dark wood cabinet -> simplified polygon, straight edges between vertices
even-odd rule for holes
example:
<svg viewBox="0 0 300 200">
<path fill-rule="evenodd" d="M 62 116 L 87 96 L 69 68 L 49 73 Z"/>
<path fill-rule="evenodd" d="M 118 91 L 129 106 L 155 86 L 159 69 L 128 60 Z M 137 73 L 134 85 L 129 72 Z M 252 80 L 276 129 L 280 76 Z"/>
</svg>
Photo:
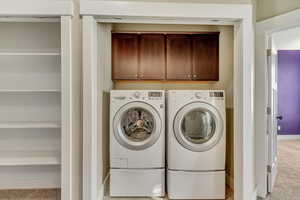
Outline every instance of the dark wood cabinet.
<svg viewBox="0 0 300 200">
<path fill-rule="evenodd" d="M 192 55 L 191 40 L 189 36 L 180 34 L 181 35 L 167 35 L 167 79 L 174 80 L 186 80 L 191 79 L 192 67 Z"/>
<path fill-rule="evenodd" d="M 112 33 L 112 62 L 113 66 L 112 75 L 113 80 L 180 80 L 215 81 L 219 81 L 219 33 L 186 34 L 170 34 L 148 33 L 143 34 L 133 33 Z"/>
<path fill-rule="evenodd" d="M 219 79 L 219 34 L 204 34 L 200 35 L 192 35 L 192 61 L 193 71 L 192 69 L 193 80 L 214 81 L 218 81 Z"/>
<path fill-rule="evenodd" d="M 113 34 L 112 35 L 112 66 L 113 64 L 112 73 L 112 78 L 115 79 L 121 80 L 123 79 L 127 80 L 132 79 L 138 79 L 138 35 L 136 34 L 121 34 L 115 33 Z"/>
<path fill-rule="evenodd" d="M 140 37 L 140 56 L 139 75 L 139 79 L 150 80 L 156 80 L 165 79 L 165 36 L 162 34 L 141 34 Z"/>
</svg>

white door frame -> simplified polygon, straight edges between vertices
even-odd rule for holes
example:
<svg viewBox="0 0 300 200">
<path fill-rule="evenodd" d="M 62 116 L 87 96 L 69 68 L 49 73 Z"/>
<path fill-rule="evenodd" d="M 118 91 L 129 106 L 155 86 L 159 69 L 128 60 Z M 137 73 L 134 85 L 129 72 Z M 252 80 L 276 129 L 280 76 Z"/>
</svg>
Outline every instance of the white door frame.
<svg viewBox="0 0 300 200">
<path fill-rule="evenodd" d="M 294 11 L 262 21 L 257 23 L 256 28 L 256 61 L 255 84 L 256 82 L 255 91 L 255 124 L 256 142 L 255 140 L 256 148 L 256 173 L 257 191 L 259 197 L 265 198 L 267 194 L 267 173 L 268 157 L 267 128 L 267 116 L 268 90 L 267 61 L 267 57 L 268 39 L 270 35 L 279 31 L 291 28 L 300 26 L 300 9 Z"/>
<path fill-rule="evenodd" d="M 217 4 L 183 3 L 145 2 L 136 2 L 132 1 L 128 2 L 108 1 L 96 1 L 82 0 L 81 5 L 81 13 L 83 15 L 83 93 L 84 97 L 83 102 L 83 131 L 84 135 L 83 142 L 83 155 L 84 159 L 83 168 L 83 200 L 95 200 L 102 199 L 100 189 L 102 186 L 101 180 L 98 179 L 99 173 L 98 168 L 101 146 L 98 142 L 97 138 L 102 134 L 97 131 L 99 118 L 98 107 L 98 79 L 97 70 L 98 66 L 97 53 L 97 23 L 101 23 L 101 21 L 123 23 L 158 23 L 181 24 L 233 24 L 235 37 L 234 44 L 234 131 L 234 198 L 237 199 L 249 200 L 256 199 L 254 156 L 254 40 L 252 14 L 252 4 Z"/>
</svg>

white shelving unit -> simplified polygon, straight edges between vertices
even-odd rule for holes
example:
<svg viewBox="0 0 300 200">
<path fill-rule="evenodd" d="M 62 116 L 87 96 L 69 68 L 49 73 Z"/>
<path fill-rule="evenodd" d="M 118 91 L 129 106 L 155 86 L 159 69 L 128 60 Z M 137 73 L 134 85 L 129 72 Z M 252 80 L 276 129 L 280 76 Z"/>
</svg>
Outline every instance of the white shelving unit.
<svg viewBox="0 0 300 200">
<path fill-rule="evenodd" d="M 3 152 L 6 154 L 0 158 L 0 166 L 30 166 L 41 165 L 39 166 L 46 165 L 59 165 L 61 164 L 60 159 L 60 152 L 50 151 L 49 152 L 45 151 L 46 152 L 38 151 L 10 151 L 6 152 Z"/>
<path fill-rule="evenodd" d="M 8 51 L 1 50 L 0 52 L 0 56 L 60 56 L 60 53 L 58 52 L 52 51 L 54 52 L 47 51 L 49 52 L 43 52 L 39 51 L 35 52 L 18 51 L 14 52 L 13 50 L 6 50 Z"/>
<path fill-rule="evenodd" d="M 49 128 L 47 129 L 54 128 L 61 128 L 61 123 L 59 122 L 53 122 L 49 121 L 45 122 L 41 121 L 35 122 L 25 122 L 27 121 L 20 122 L 14 121 L 16 122 L 1 122 L 0 124 L 0 128 L 3 129 L 27 129 L 44 128 Z"/>
<path fill-rule="evenodd" d="M 67 172 L 71 167 L 71 94 L 70 90 L 71 80 L 71 74 L 70 17 L 56 17 L 56 20 L 41 18 L 24 19 L 18 18 L 0 18 L 0 117 L 0 189 L 18 189 L 61 188 L 63 200 L 70 200 L 71 174 Z"/>
</svg>

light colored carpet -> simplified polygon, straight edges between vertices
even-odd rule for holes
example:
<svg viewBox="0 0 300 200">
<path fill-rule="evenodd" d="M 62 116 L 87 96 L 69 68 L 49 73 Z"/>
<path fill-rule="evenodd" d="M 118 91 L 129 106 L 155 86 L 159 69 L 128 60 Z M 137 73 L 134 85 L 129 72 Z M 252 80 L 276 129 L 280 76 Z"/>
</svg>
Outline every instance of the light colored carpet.
<svg viewBox="0 0 300 200">
<path fill-rule="evenodd" d="M 0 200 L 60 200 L 60 190 L 58 189 L 38 189 L 34 190 L 0 190 Z"/>
<path fill-rule="evenodd" d="M 269 196 L 269 200 L 300 200 L 300 140 L 279 140 L 278 143 L 278 174 L 273 193 Z"/>
</svg>

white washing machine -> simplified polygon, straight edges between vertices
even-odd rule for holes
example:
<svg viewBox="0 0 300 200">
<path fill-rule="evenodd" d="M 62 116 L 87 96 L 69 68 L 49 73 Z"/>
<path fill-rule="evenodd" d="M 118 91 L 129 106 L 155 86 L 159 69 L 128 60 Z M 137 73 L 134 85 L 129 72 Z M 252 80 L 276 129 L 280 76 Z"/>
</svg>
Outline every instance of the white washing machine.
<svg viewBox="0 0 300 200">
<path fill-rule="evenodd" d="M 114 197 L 156 197 L 165 195 L 165 96 L 164 91 L 158 90 L 112 90 L 110 94 L 110 182 L 110 195 Z"/>
<path fill-rule="evenodd" d="M 176 90 L 168 92 L 167 119 L 168 129 L 167 144 L 168 148 L 167 151 L 168 169 L 167 176 L 168 194 L 170 199 L 225 199 L 225 162 L 226 140 L 226 132 L 225 96 L 224 91 L 198 90 Z"/>
</svg>

